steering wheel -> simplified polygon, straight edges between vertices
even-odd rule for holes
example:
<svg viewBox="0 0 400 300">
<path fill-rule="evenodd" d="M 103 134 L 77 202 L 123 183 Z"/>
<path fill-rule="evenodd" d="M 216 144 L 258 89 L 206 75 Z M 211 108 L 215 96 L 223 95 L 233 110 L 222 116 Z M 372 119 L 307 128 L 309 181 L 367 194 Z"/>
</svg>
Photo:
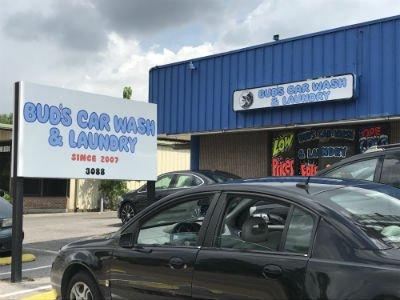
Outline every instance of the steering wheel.
<svg viewBox="0 0 400 300">
<path fill-rule="evenodd" d="M 180 246 L 184 245 L 185 246 L 190 246 L 195 244 L 197 240 L 197 233 L 200 231 L 201 225 L 197 223 L 193 222 L 182 222 L 177 224 L 173 227 L 173 228 L 170 234 L 170 243 L 171 245 Z"/>
<path fill-rule="evenodd" d="M 273 222 L 273 225 L 284 225 L 285 223 L 285 218 L 284 220 L 281 216 L 274 214 L 269 214 L 269 217 L 272 224 Z"/>
<path fill-rule="evenodd" d="M 195 222 L 183 222 L 176 224 L 173 228 L 170 234 L 183 233 L 188 232 L 193 233 L 197 233 L 200 231 L 201 225 Z"/>
</svg>

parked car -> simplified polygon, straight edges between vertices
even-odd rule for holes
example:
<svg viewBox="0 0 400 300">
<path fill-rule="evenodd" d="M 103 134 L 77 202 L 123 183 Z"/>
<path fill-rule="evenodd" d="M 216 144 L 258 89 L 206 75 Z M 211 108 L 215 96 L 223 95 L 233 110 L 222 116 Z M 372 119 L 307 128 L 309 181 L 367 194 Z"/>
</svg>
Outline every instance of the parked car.
<svg viewBox="0 0 400 300">
<path fill-rule="evenodd" d="M 83 295 L 90 299 L 205 299 L 399 299 L 400 257 L 400 190 L 390 186 L 364 181 L 294 177 L 244 181 L 217 185 L 207 185 L 173 194 L 148 207 L 136 215 L 116 233 L 72 243 L 61 249 L 52 266 L 51 281 L 59 297 L 63 299 L 79 299 Z"/>
<path fill-rule="evenodd" d="M 5 198 L 0 197 L 0 253 L 2 253 L 11 251 L 11 244 L 12 224 L 12 205 L 4 199 Z"/>
<path fill-rule="evenodd" d="M 318 172 L 317 176 L 347 179 L 359 179 L 383 183 L 400 188 L 400 144 L 388 145 L 375 147 L 368 150 L 362 154 L 355 155 L 330 166 L 325 169 Z"/>
<path fill-rule="evenodd" d="M 221 171 L 216 171 L 204 170 L 202 171 L 179 171 L 166 173 L 158 176 L 155 186 L 155 197 L 154 201 L 157 201 L 164 197 L 182 190 L 200 186 L 206 184 L 222 183 L 233 180 L 240 179 L 239 176 L 229 173 Z M 118 207 L 118 216 L 124 225 L 127 221 L 146 207 L 152 204 L 153 202 L 148 200 L 147 195 L 147 185 L 145 184 L 137 190 L 129 193 L 124 196 Z"/>
</svg>

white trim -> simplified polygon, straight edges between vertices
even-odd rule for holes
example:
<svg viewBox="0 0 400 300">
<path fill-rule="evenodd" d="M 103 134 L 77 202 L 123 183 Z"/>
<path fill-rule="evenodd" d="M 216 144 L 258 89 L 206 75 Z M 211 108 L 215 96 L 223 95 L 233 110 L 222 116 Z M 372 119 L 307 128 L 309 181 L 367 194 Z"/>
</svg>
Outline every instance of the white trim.
<svg viewBox="0 0 400 300">
<path fill-rule="evenodd" d="M 36 270 L 48 268 L 51 268 L 51 265 L 45 265 L 47 266 L 34 267 L 36 268 L 23 269 L 22 272 L 24 272 Z M 5 275 L 9 275 L 12 273 L 10 272 L 6 272 L 4 273 L 0 273 L 0 276 Z"/>
<path fill-rule="evenodd" d="M 7 298 L 18 295 L 29 293 L 37 291 L 49 289 L 50 291 L 52 288 L 52 286 L 50 285 L 45 285 L 47 286 L 43 286 L 31 289 L 23 290 L 6 294 L 0 295 L 0 298 Z"/>
<path fill-rule="evenodd" d="M 54 254 L 58 255 L 59 251 L 49 250 L 45 249 L 41 249 L 28 247 L 24 247 L 25 250 L 32 251 L 47 253 Z"/>
</svg>

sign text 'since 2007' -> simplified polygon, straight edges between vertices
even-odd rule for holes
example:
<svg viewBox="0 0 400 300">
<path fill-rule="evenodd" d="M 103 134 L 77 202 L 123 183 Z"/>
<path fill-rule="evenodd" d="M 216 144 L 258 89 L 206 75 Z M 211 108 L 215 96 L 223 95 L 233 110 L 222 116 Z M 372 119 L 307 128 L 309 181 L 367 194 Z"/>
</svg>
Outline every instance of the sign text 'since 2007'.
<svg viewBox="0 0 400 300">
<path fill-rule="evenodd" d="M 44 86 L 26 82 L 22 82 L 19 103 L 19 123 L 18 176 L 25 177 L 64 178 L 86 178 L 138 180 L 154 180 L 156 176 L 156 105 L 144 102 L 127 100 L 52 87 Z"/>
</svg>

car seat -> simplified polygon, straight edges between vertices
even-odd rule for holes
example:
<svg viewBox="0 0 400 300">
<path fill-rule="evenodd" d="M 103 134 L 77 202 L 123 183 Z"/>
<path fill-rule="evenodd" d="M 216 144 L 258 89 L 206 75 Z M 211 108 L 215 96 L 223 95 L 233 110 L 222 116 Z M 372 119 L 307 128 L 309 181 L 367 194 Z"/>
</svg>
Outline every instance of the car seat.
<svg viewBox="0 0 400 300">
<path fill-rule="evenodd" d="M 261 217 L 249 217 L 243 224 L 241 234 L 241 238 L 243 241 L 249 243 L 244 247 L 253 249 L 256 248 L 273 250 L 277 250 L 279 246 L 282 232 L 276 231 L 268 231 L 268 225 L 265 220 Z"/>
</svg>

